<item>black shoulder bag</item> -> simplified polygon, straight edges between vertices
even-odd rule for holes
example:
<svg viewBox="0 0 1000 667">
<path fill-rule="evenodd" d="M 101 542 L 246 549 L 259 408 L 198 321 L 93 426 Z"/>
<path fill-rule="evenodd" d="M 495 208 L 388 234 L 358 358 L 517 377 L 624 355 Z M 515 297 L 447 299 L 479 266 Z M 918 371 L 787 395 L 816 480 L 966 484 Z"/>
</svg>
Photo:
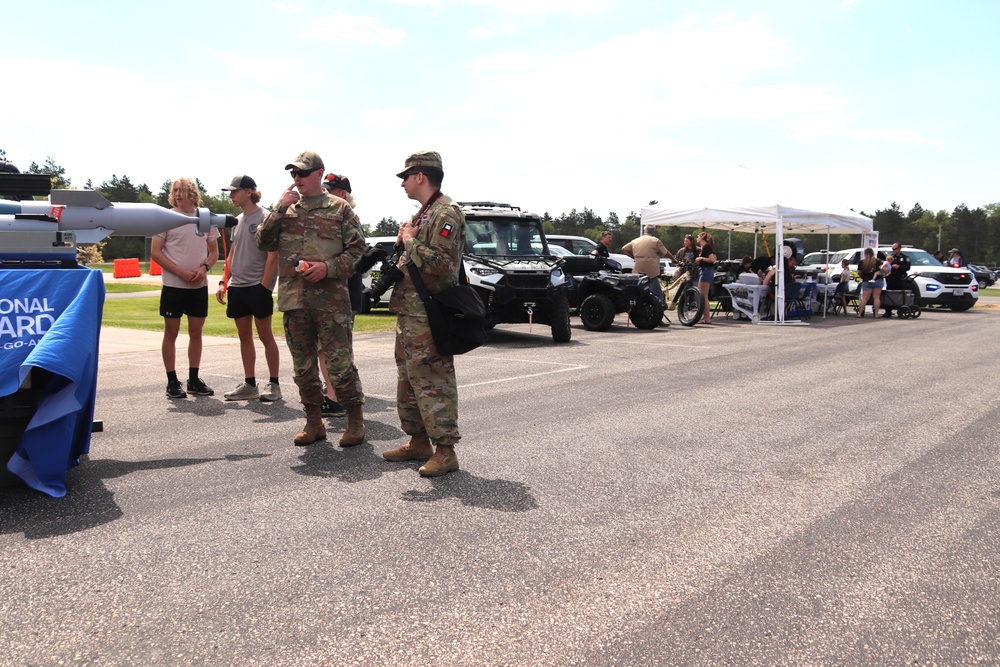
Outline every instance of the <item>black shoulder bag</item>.
<svg viewBox="0 0 1000 667">
<path fill-rule="evenodd" d="M 465 283 L 464 265 L 460 269 L 460 284 L 454 287 L 444 289 L 437 294 L 429 294 L 417 268 L 412 261 L 407 261 L 407 268 L 416 289 L 424 305 L 435 346 L 441 355 L 460 355 L 475 349 L 486 342 L 485 319 L 485 307 L 476 290 Z"/>
</svg>

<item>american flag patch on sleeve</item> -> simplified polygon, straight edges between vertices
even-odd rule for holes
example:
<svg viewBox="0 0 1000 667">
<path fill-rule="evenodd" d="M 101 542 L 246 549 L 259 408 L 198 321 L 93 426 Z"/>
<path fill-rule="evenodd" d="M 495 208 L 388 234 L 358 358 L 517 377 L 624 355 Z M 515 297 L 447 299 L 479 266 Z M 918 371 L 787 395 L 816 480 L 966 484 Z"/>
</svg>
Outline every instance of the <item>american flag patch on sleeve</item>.
<svg viewBox="0 0 1000 667">
<path fill-rule="evenodd" d="M 444 237 L 450 237 L 451 234 L 454 228 L 451 223 L 445 223 L 440 231 L 440 235 Z"/>
</svg>

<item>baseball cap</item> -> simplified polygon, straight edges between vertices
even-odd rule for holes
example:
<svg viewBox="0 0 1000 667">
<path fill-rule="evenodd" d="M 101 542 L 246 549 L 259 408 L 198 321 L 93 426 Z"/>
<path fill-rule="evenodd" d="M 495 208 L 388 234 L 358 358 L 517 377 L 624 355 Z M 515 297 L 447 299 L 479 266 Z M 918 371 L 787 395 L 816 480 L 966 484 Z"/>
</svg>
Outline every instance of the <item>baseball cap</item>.
<svg viewBox="0 0 1000 667">
<path fill-rule="evenodd" d="M 342 189 L 349 193 L 353 191 L 349 179 L 345 176 L 332 173 L 328 173 L 325 177 L 323 184 L 327 189 Z"/>
<path fill-rule="evenodd" d="M 436 169 L 443 172 L 442 160 L 440 154 L 434 151 L 420 151 L 411 155 L 406 159 L 404 169 L 396 175 L 400 178 L 405 178 L 412 169 L 426 168 L 431 169 Z"/>
<path fill-rule="evenodd" d="M 285 165 L 284 169 L 288 170 L 295 169 L 304 170 L 325 169 L 324 164 L 320 156 L 315 151 L 303 151 L 291 162 Z"/>
<path fill-rule="evenodd" d="M 258 188 L 253 178 L 247 175 L 238 175 L 233 177 L 230 186 L 221 188 L 224 191 L 232 191 L 242 189 L 250 189 L 252 190 Z"/>
</svg>

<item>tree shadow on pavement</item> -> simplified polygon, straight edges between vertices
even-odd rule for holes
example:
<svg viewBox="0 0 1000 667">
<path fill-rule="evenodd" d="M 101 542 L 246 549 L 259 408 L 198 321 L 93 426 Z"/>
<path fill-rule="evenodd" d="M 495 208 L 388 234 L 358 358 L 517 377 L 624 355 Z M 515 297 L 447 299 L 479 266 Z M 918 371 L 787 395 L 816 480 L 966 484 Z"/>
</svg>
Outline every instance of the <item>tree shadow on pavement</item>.
<svg viewBox="0 0 1000 667">
<path fill-rule="evenodd" d="M 57 499 L 24 487 L 0 490 L 0 534 L 21 533 L 28 539 L 41 539 L 59 536 L 90 529 L 121 518 L 123 513 L 114 500 L 114 493 L 105 485 L 104 480 L 116 478 L 138 471 L 167 469 L 194 465 L 216 461 L 238 462 L 243 460 L 266 457 L 270 454 L 242 454 L 211 458 L 179 458 L 142 461 L 122 461 L 110 459 L 83 460 L 80 465 L 69 472 L 67 478 L 67 496 Z"/>
</svg>

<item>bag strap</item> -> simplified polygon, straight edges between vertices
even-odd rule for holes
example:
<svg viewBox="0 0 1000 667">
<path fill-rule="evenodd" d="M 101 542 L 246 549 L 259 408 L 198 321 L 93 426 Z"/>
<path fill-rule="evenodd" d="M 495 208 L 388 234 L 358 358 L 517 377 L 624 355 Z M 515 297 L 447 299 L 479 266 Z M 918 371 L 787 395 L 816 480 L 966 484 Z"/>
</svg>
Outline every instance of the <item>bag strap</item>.
<svg viewBox="0 0 1000 667">
<path fill-rule="evenodd" d="M 413 283 L 421 299 L 421 301 L 426 303 L 430 297 L 423 280 L 420 274 L 412 260 L 408 260 L 406 264 L 409 273 Z"/>
<path fill-rule="evenodd" d="M 407 261 L 406 266 L 418 294 L 423 302 L 427 302 L 431 296 L 428 292 L 424 282 L 411 258 Z M 460 258 L 459 285 L 467 284 L 468 282 L 464 269 L 464 262 Z"/>
</svg>

